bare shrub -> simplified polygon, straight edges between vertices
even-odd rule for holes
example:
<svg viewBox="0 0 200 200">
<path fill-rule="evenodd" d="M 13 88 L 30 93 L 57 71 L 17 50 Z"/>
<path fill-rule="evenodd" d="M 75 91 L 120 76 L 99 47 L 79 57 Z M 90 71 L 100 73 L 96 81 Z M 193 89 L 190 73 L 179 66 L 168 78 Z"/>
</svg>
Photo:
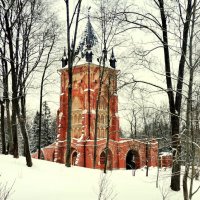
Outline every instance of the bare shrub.
<svg viewBox="0 0 200 200">
<path fill-rule="evenodd" d="M 114 200 L 116 198 L 117 194 L 114 192 L 113 187 L 111 184 L 109 178 L 111 177 L 107 174 L 103 173 L 101 173 L 99 181 L 99 185 L 98 200 Z"/>
<path fill-rule="evenodd" d="M 0 200 L 7 200 L 11 195 L 13 191 L 12 192 L 15 181 L 11 186 L 8 186 L 7 182 L 6 184 L 4 184 L 0 182 Z"/>
<path fill-rule="evenodd" d="M 161 193 L 162 197 L 162 200 L 167 200 L 169 196 L 168 196 L 170 192 L 170 190 L 167 186 L 166 188 L 166 184 L 163 183 L 162 185 L 159 185 L 159 189 Z"/>
</svg>

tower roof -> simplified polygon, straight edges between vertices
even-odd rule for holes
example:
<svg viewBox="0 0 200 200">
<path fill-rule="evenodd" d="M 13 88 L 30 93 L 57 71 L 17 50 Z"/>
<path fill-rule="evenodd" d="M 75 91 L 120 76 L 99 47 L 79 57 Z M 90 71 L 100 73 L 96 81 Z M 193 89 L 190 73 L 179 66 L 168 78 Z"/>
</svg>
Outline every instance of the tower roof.
<svg viewBox="0 0 200 200">
<path fill-rule="evenodd" d="M 90 8 L 88 10 L 88 19 L 85 29 L 83 33 L 77 49 L 76 52 L 77 54 L 82 53 L 84 53 L 84 50 L 88 48 L 88 47 L 91 48 L 97 44 L 98 42 L 98 40 L 96 36 L 90 20 L 90 16 L 89 12 Z"/>
</svg>

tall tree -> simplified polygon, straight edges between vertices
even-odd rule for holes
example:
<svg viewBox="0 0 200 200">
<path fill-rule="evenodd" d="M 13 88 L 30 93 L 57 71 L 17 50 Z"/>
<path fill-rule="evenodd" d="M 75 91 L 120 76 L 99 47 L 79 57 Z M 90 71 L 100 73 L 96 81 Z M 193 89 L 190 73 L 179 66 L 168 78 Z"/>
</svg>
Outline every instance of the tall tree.
<svg viewBox="0 0 200 200">
<path fill-rule="evenodd" d="M 39 123 L 39 112 L 37 111 L 34 117 L 32 125 L 29 133 L 30 141 L 30 149 L 31 153 L 36 152 L 38 147 L 38 139 L 39 133 L 38 135 Z"/>
<path fill-rule="evenodd" d="M 69 167 L 71 166 L 70 158 L 71 154 L 71 137 L 72 117 L 72 73 L 72 69 L 75 56 L 75 50 L 77 34 L 78 28 L 80 11 L 81 7 L 82 0 L 78 0 L 73 13 L 72 16 L 71 20 L 70 17 L 70 5 L 69 0 L 64 0 L 66 4 L 66 17 L 67 15 L 66 25 L 67 31 L 66 29 L 67 37 L 67 47 L 68 67 L 68 104 L 67 127 L 67 131 L 66 129 L 67 135 L 66 156 L 66 166 Z M 76 16 L 74 33 L 72 36 L 72 25 L 74 22 L 74 18 Z M 72 41 L 71 39 L 72 37 Z"/>
<path fill-rule="evenodd" d="M 47 101 L 44 101 L 43 104 L 43 109 L 42 114 L 43 112 L 42 119 L 43 117 L 42 121 L 43 123 L 42 130 L 43 134 L 41 135 L 43 136 L 42 138 L 43 142 L 42 140 L 42 145 L 40 146 L 44 147 L 49 145 L 53 143 L 55 140 L 56 139 L 55 136 L 56 135 L 53 128 L 52 118 L 50 109 L 47 103 Z"/>
<path fill-rule="evenodd" d="M 22 4 L 24 3 L 17 1 L 15 4 L 13 1 L 9 3 L 2 0 L 1 1 L 2 14 L 5 24 L 5 26 L 1 27 L 5 30 L 6 34 L 5 35 L 8 42 L 9 57 L 11 70 L 12 88 L 12 130 L 14 146 L 14 157 L 18 157 L 18 151 L 17 130 L 17 122 L 16 118 L 17 116 L 20 124 L 22 134 L 24 139 L 26 155 L 27 166 L 32 166 L 32 162 L 29 149 L 29 144 L 27 134 L 25 127 L 25 122 L 23 117 L 21 114 L 21 110 L 19 105 L 18 92 L 18 76 L 17 78 L 19 71 L 19 34 L 21 30 L 21 26 L 22 22 L 21 21 L 22 17 L 23 9 L 26 4 Z M 17 12 L 19 14 L 12 16 L 13 12 Z M 16 36 L 15 38 L 12 36 Z"/>
<path fill-rule="evenodd" d="M 47 55 L 46 61 L 44 65 L 44 70 L 43 70 L 41 82 L 40 87 L 40 101 L 39 108 L 40 106 L 39 115 L 39 130 L 38 135 L 39 133 L 38 142 L 38 159 L 40 159 L 40 158 L 41 150 L 40 152 L 41 146 L 41 132 L 42 114 L 42 104 L 46 109 L 48 108 L 46 102 L 43 102 L 43 95 L 44 85 L 46 78 L 46 74 L 47 70 L 51 65 L 54 62 L 51 59 L 52 50 L 53 50 L 55 43 L 56 38 L 57 40 L 58 32 L 56 31 L 58 28 L 58 27 L 54 22 L 52 25 L 52 30 L 51 28 L 52 33 L 53 34 L 49 35 L 51 39 L 51 43 L 49 44 L 50 48 Z"/>
<path fill-rule="evenodd" d="M 6 59 L 6 38 L 5 33 L 2 33 L 3 31 L 1 33 L 1 38 L 2 48 L 0 48 L 0 56 L 2 69 L 1 70 L 2 79 L 3 93 L 3 101 L 5 104 L 4 108 L 5 106 L 6 121 L 8 136 L 9 136 L 8 139 L 7 151 L 11 154 L 13 154 L 13 140 L 11 130 L 11 126 L 10 111 L 10 107 L 9 90 L 8 78 L 9 76 L 8 63 Z M 3 114 L 2 115 L 3 117 Z"/>
<path fill-rule="evenodd" d="M 6 137 L 5 139 L 6 135 L 5 133 L 4 118 L 4 114 L 5 110 L 4 106 L 4 102 L 0 99 L 0 104 L 1 110 L 0 108 L 1 114 L 0 120 L 1 126 L 0 128 L 1 132 L 1 136 L 2 150 L 1 148 L 2 154 L 6 154 Z"/>
<path fill-rule="evenodd" d="M 32 167 L 32 162 L 30 154 L 28 137 L 26 127 L 26 94 L 30 78 L 30 76 L 40 64 L 42 59 L 46 57 L 46 53 L 50 47 L 49 42 L 53 39 L 49 36 L 52 35 L 51 29 L 54 22 L 55 24 L 55 16 L 48 14 L 47 7 L 42 0 L 24 1 L 20 0 L 14 1 L 9 1 L 1 0 L 0 3 L 1 15 L 0 22 L 1 30 L 3 30 L 1 33 L 1 42 L 6 45 L 3 45 L 4 49 L 2 52 L 5 52 L 2 58 L 9 68 L 7 71 L 10 72 L 11 79 L 12 101 L 11 129 L 13 141 L 13 153 L 16 158 L 19 156 L 18 149 L 17 118 L 19 123 L 22 136 L 23 136 L 27 165 Z M 7 117 L 9 114 L 7 111 Z"/>
<path fill-rule="evenodd" d="M 96 101 L 95 120 L 94 141 L 93 165 L 93 168 L 97 167 L 96 166 L 96 157 L 97 147 L 98 127 L 98 121 L 100 101 L 101 94 L 102 90 L 103 82 L 106 76 L 105 75 L 105 70 L 107 58 L 108 51 L 112 49 L 113 52 L 113 46 L 118 45 L 115 41 L 116 31 L 117 33 L 118 27 L 118 22 L 113 14 L 114 13 L 115 14 L 119 4 L 120 0 L 112 1 L 113 2 L 106 0 L 97 0 L 96 3 L 98 10 L 94 16 L 93 16 L 96 21 L 98 22 L 99 26 L 99 30 L 100 34 L 99 35 L 101 43 L 100 42 L 101 50 L 101 54 L 98 59 L 100 68 L 99 76 L 99 80 L 98 95 Z"/>
<path fill-rule="evenodd" d="M 54 122 L 51 115 L 51 111 L 46 101 L 44 101 L 42 105 L 42 114 L 40 117 L 40 112 L 37 111 L 33 120 L 32 126 L 30 132 L 30 142 L 31 152 L 35 152 L 38 150 L 39 152 L 38 144 L 39 136 L 41 137 L 40 140 L 40 149 L 47 146 L 51 144 L 55 141 L 56 137 L 55 122 L 55 120 Z M 41 132 L 39 135 L 39 131 L 41 125 Z M 40 120 L 41 120 L 41 124 L 40 125 Z M 41 116 L 41 119 L 40 118 Z"/>
<path fill-rule="evenodd" d="M 194 84 L 195 72 L 199 66 L 199 59 L 200 59 L 199 55 L 194 51 L 199 48 L 197 47 L 199 42 L 198 39 L 198 34 L 196 30 L 195 32 L 196 27 L 195 26 L 197 19 L 200 16 L 196 16 L 198 7 L 197 2 L 198 1 L 194 0 L 193 9 L 191 20 L 191 25 L 189 39 L 189 54 L 188 59 L 189 77 L 188 90 L 187 99 L 186 118 L 186 122 L 185 139 L 186 143 L 185 144 L 185 170 L 183 178 L 183 188 L 184 200 L 187 200 L 192 199 L 193 195 L 200 189 L 199 187 L 196 191 L 193 191 L 193 181 L 195 177 L 195 160 L 196 148 L 194 143 L 196 142 L 195 140 L 194 117 L 193 106 L 194 108 L 193 102 L 194 96 L 193 91 L 194 93 Z M 188 184 L 188 177 L 191 177 L 189 187 Z M 191 175 L 189 175 L 190 171 L 190 167 L 191 169 Z"/>
<path fill-rule="evenodd" d="M 118 13 L 123 16 L 123 21 L 129 25 L 128 31 L 133 28 L 137 28 L 141 30 L 147 30 L 157 38 L 157 42 L 160 42 L 163 49 L 164 57 L 164 63 L 166 83 L 170 114 L 171 126 L 171 130 L 172 146 L 174 150 L 173 155 L 173 162 L 171 182 L 171 189 L 175 191 L 180 191 L 180 155 L 181 151 L 180 136 L 180 132 L 179 128 L 180 124 L 180 119 L 182 100 L 182 95 L 184 75 L 185 66 L 187 51 L 189 30 L 194 1 L 187 0 L 186 4 L 186 8 L 184 9 L 180 1 L 174 2 L 172 6 L 168 1 L 158 0 L 153 0 L 152 2 L 159 16 L 154 15 L 147 11 L 147 13 L 141 11 L 137 9 L 131 10 L 129 9 Z M 179 27 L 182 34 L 179 38 L 180 42 L 180 49 L 177 51 L 180 52 L 180 57 L 178 65 L 177 85 L 175 92 L 173 86 L 173 80 L 171 69 L 171 63 L 169 35 L 170 31 L 169 28 L 168 23 L 171 18 L 171 23 L 175 21 L 182 23 Z M 178 16 L 175 16 L 179 19 L 173 18 L 174 17 L 175 10 L 179 12 Z M 170 10 L 174 10 L 174 12 L 169 13 Z M 158 48 L 157 46 L 154 50 Z M 173 36 L 175 36 L 175 32 Z M 153 50 L 149 51 L 152 52 Z"/>
<path fill-rule="evenodd" d="M 105 158 L 104 169 L 104 173 L 106 173 L 108 161 L 109 148 L 110 134 L 110 104 L 111 88 L 111 76 L 109 72 L 108 76 L 107 91 L 107 100 L 108 98 L 107 107 L 107 118 L 106 122 L 107 120 L 106 127 L 106 142 L 105 155 L 106 153 Z"/>
</svg>

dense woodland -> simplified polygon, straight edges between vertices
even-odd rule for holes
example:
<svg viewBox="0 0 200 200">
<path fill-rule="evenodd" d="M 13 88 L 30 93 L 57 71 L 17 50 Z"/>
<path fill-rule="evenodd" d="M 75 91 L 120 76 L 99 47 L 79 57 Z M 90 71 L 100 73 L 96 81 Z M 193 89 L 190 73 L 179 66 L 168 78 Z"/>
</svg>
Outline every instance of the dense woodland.
<svg viewBox="0 0 200 200">
<path fill-rule="evenodd" d="M 31 153 L 53 142 L 56 136 L 56 116 L 52 116 L 48 104 L 43 98 L 45 94 L 44 90 L 51 77 L 51 73 L 56 70 L 51 66 L 60 65 L 60 58 L 63 52 L 58 53 L 60 38 L 64 34 L 67 53 L 66 60 L 69 69 L 68 100 L 68 127 L 66 161 L 66 166 L 70 167 L 71 118 L 72 106 L 72 68 L 81 50 L 79 30 L 90 12 L 90 18 L 94 25 L 99 45 L 98 54 L 98 60 L 101 67 L 99 94 L 96 100 L 99 106 L 102 82 L 108 54 L 114 47 L 117 61 L 117 67 L 120 71 L 118 78 L 118 95 L 122 97 L 120 104 L 120 111 L 122 120 L 125 124 L 120 132 L 123 137 L 157 139 L 161 147 L 171 147 L 173 155 L 173 162 L 171 182 L 170 188 L 175 191 L 179 191 L 182 184 L 184 191 L 184 200 L 192 199 L 193 195 L 199 190 L 193 190 L 193 181 L 199 171 L 200 159 L 200 108 L 199 104 L 200 94 L 199 69 L 200 59 L 199 30 L 200 2 L 196 0 L 175 1 L 167 0 L 134 1 L 130 0 L 96 0 L 88 6 L 85 1 L 78 0 L 73 3 L 68 0 L 63 0 L 66 18 L 65 22 L 66 28 L 61 34 L 62 25 L 48 5 L 48 1 L 38 0 L 0 0 L 0 92 L 1 120 L 1 141 L 0 145 L 2 154 L 12 154 L 15 159 L 24 154 L 26 158 L 26 163 L 29 168 L 34 164 L 31 158 Z M 40 92 L 40 105 L 31 117 L 26 105 L 27 91 L 33 87 L 37 87 Z M 98 132 L 98 106 L 96 107 L 95 140 L 97 140 Z M 180 174 L 181 166 L 185 166 L 183 182 L 181 184 Z M 107 146 L 109 138 L 109 111 L 107 117 Z M 34 81 L 36 76 L 42 77 L 38 82 Z M 94 148 L 94 167 L 96 160 L 96 152 Z M 110 86 L 108 80 L 107 87 L 110 96 Z"/>
</svg>

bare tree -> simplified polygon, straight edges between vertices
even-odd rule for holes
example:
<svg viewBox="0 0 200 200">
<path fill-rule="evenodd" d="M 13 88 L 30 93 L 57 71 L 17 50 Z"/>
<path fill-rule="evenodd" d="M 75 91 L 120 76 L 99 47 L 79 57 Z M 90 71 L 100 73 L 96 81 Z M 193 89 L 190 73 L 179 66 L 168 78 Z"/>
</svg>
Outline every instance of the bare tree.
<svg viewBox="0 0 200 200">
<path fill-rule="evenodd" d="M 13 142 L 11 130 L 11 126 L 10 111 L 10 107 L 9 90 L 8 78 L 9 76 L 8 65 L 5 54 L 6 52 L 6 42 L 5 33 L 2 33 L 3 32 L 2 30 L 1 34 L 2 37 L 0 38 L 2 41 L 1 40 L 2 46 L 2 48 L 0 48 L 0 55 L 2 68 L 1 72 L 2 76 L 3 96 L 2 101 L 5 105 L 4 104 L 4 109 L 2 110 L 4 113 L 2 113 L 2 117 L 4 118 L 0 120 L 4 120 L 5 118 L 4 114 L 5 112 L 6 116 L 6 121 L 8 136 L 8 147 L 6 151 L 7 151 L 11 154 L 13 154 Z M 4 111 L 3 110 L 5 109 L 5 111 Z M 3 121 L 2 122 L 3 124 Z M 4 127 L 5 129 L 5 126 Z"/>
<path fill-rule="evenodd" d="M 0 182 L 0 200 L 5 200 L 9 199 L 13 192 L 13 187 L 15 183 L 15 180 L 14 182 L 9 188 L 7 184 L 2 184 L 4 183 Z"/>
<path fill-rule="evenodd" d="M 46 73 L 47 71 L 52 64 L 55 60 L 54 58 L 52 59 L 51 59 L 53 51 L 53 49 L 55 45 L 55 43 L 58 37 L 59 31 L 58 25 L 51 19 L 53 22 L 51 26 L 51 34 L 49 35 L 50 39 L 50 43 L 49 45 L 50 47 L 47 56 L 46 61 L 44 65 L 44 70 L 43 70 L 41 82 L 40 87 L 40 98 L 39 109 L 39 116 L 38 139 L 38 159 L 40 159 L 41 155 L 41 136 L 42 118 L 42 114 L 43 96 L 44 85 L 46 78 L 47 80 Z"/>
<path fill-rule="evenodd" d="M 132 108 L 131 113 L 131 115 L 129 119 L 128 118 L 129 125 L 130 123 L 131 138 L 137 138 L 138 128 L 137 130 L 138 124 L 138 114 L 140 111 L 139 109 L 138 111 L 134 108 Z"/>
<path fill-rule="evenodd" d="M 163 183 L 162 187 L 161 185 L 159 185 L 159 189 L 162 195 L 162 200 L 166 200 L 169 199 L 169 195 L 170 191 L 169 188 L 165 187 Z"/>
<path fill-rule="evenodd" d="M 180 191 L 180 155 L 181 151 L 180 138 L 180 132 L 179 128 L 180 124 L 180 119 L 182 100 L 182 94 L 184 75 L 185 66 L 187 50 L 189 29 L 191 20 L 191 14 L 193 10 L 194 1 L 188 0 L 186 3 L 186 8 L 185 10 L 180 1 L 174 2 L 173 6 L 169 6 L 168 2 L 164 2 L 163 0 L 153 0 L 152 2 L 156 11 L 159 16 L 154 15 L 149 12 L 145 13 L 137 9 L 130 10 L 124 10 L 118 14 L 123 16 L 123 20 L 129 27 L 125 30 L 129 30 L 135 28 L 147 31 L 154 35 L 157 40 L 161 45 L 155 48 L 153 48 L 154 50 L 161 47 L 163 48 L 164 58 L 164 63 L 166 83 L 170 114 L 172 146 L 174 150 L 173 155 L 174 160 L 172 169 L 171 186 L 172 190 L 176 191 Z M 170 47 L 169 38 L 170 31 L 168 25 L 169 19 L 173 20 L 171 22 L 175 21 L 181 23 L 180 27 L 180 37 L 176 37 L 180 40 L 180 49 L 178 50 L 180 57 L 178 67 L 177 84 L 176 89 L 174 92 L 171 65 Z M 178 13 L 175 10 L 179 12 L 178 17 L 177 15 L 178 20 L 175 19 L 173 14 L 171 15 L 168 13 Z M 157 84 L 150 84 L 155 86 Z M 153 50 L 149 51 L 152 52 Z"/>
<path fill-rule="evenodd" d="M 197 1 L 195 0 L 194 0 L 193 9 L 191 20 L 191 24 L 189 40 L 189 56 L 188 60 L 189 74 L 188 93 L 187 100 L 186 119 L 186 123 L 185 138 L 186 141 L 185 146 L 185 170 L 183 178 L 183 188 L 184 200 L 188 200 L 193 198 L 192 197 L 197 191 L 193 192 L 193 182 L 195 178 L 195 160 L 196 148 L 194 143 L 195 143 L 194 121 L 193 102 L 193 94 L 194 80 L 195 70 L 196 72 L 198 65 L 199 67 L 199 61 L 200 57 L 195 53 L 197 41 L 195 38 L 198 38 L 197 32 L 195 30 L 195 26 L 198 16 L 196 16 L 198 7 Z M 188 177 L 192 177 L 190 179 L 189 189 L 188 186 Z M 191 175 L 189 175 L 190 171 L 190 166 L 191 168 Z"/>
<path fill-rule="evenodd" d="M 49 21 L 52 19 L 46 11 L 48 7 L 41 0 L 25 1 L 18 0 L 16 1 L 7 1 L 1 0 L 1 14 L 0 25 L 3 31 L 1 35 L 1 40 L 3 44 L 5 44 L 1 54 L 1 58 L 4 62 L 4 66 L 7 66 L 6 71 L 6 76 L 11 75 L 12 105 L 11 128 L 13 143 L 13 154 L 16 159 L 19 155 L 18 150 L 18 141 L 17 124 L 19 124 L 24 143 L 24 147 L 27 164 L 30 168 L 32 165 L 32 161 L 30 153 L 28 136 L 26 128 L 26 93 L 30 82 L 30 75 L 33 74 L 43 58 L 46 57 L 45 53 L 50 47 L 48 43 L 52 38 L 48 37 L 51 29 Z M 9 121 L 9 100 L 7 103 L 7 118 Z M 8 91 L 8 85 L 4 84 L 4 89 Z M 4 97 L 8 98 L 8 94 Z"/>
<path fill-rule="evenodd" d="M 100 100 L 102 89 L 103 82 L 106 76 L 105 71 L 106 64 L 108 51 L 114 48 L 112 47 L 119 44 L 114 42 L 117 30 L 118 30 L 118 23 L 115 16 L 111 14 L 116 12 L 120 1 L 118 0 L 110 2 L 111 1 L 105 0 L 97 0 L 96 3 L 99 9 L 94 16 L 94 18 L 98 23 L 100 27 L 99 30 L 100 30 L 100 34 L 98 36 L 100 40 L 101 50 L 101 54 L 99 58 L 98 58 L 100 69 L 99 76 L 99 80 L 98 95 L 96 101 L 95 120 L 94 141 L 93 165 L 93 168 L 97 167 L 96 166 L 96 155 L 97 147 L 98 127 L 98 117 L 99 112 Z"/>
<path fill-rule="evenodd" d="M 110 135 L 110 104 L 111 88 L 111 77 L 110 72 L 108 76 L 107 91 L 107 100 L 108 98 L 107 107 L 107 117 L 106 132 L 106 142 L 105 155 L 106 153 L 105 158 L 104 169 L 104 173 L 106 173 L 108 160 L 109 147 Z"/>
<path fill-rule="evenodd" d="M 70 15 L 69 10 L 70 4 L 69 0 L 64 0 L 66 4 L 66 10 L 67 22 L 66 20 L 67 28 L 66 32 L 67 34 L 67 47 L 68 67 L 68 111 L 67 110 L 68 114 L 67 120 L 68 118 L 67 131 L 66 129 L 67 135 L 66 162 L 66 166 L 69 167 L 71 166 L 70 155 L 71 157 L 71 136 L 72 116 L 72 80 L 73 76 L 72 71 L 73 64 L 75 57 L 75 50 L 77 34 L 78 28 L 80 11 L 81 7 L 82 0 L 78 0 L 72 15 L 72 17 L 70 20 Z M 74 22 L 75 19 L 75 25 L 74 34 L 72 35 L 72 25 Z M 73 18 L 76 16 L 76 19 Z M 72 36 L 72 40 L 71 39 Z"/>
<path fill-rule="evenodd" d="M 100 175 L 99 184 L 98 200 L 109 200 L 107 199 L 114 200 L 117 196 L 116 192 L 115 194 L 113 188 L 110 182 L 108 174 L 101 173 Z"/>
<path fill-rule="evenodd" d="M 4 103 L 0 98 L 0 104 L 1 108 L 0 112 L 1 110 L 1 129 L 0 127 L 1 131 L 1 136 L 2 150 L 1 148 L 2 154 L 6 154 L 6 142 L 5 133 L 4 118 L 4 114 L 5 108 L 4 107 Z"/>
</svg>

